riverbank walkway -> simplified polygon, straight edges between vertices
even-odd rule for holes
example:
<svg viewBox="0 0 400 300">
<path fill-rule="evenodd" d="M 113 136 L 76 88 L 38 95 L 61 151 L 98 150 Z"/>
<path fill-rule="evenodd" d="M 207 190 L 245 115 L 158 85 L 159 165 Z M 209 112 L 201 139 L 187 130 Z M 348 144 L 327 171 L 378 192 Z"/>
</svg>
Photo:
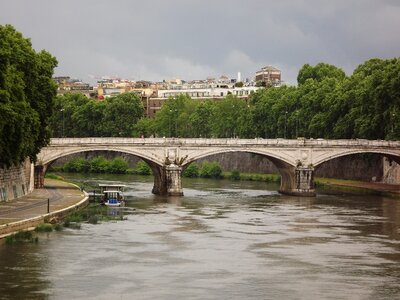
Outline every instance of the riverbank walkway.
<svg viewBox="0 0 400 300">
<path fill-rule="evenodd" d="M 76 186 L 72 184 L 63 181 L 45 178 L 45 187 L 42 189 L 36 189 L 31 193 L 19 198 L 5 202 L 0 202 L 0 237 L 2 234 L 3 225 L 11 225 L 17 222 L 27 220 L 48 216 L 48 201 L 49 203 L 49 210 L 51 215 L 77 205 L 87 198 L 87 195 Z"/>
</svg>

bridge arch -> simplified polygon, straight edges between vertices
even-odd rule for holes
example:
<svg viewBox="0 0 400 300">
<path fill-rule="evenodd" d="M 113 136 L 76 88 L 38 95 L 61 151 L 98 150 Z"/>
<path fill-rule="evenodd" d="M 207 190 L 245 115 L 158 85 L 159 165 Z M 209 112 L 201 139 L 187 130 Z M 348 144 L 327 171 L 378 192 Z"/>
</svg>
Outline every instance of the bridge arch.
<svg viewBox="0 0 400 300">
<path fill-rule="evenodd" d="M 283 156 L 276 152 L 268 151 L 264 151 L 256 149 L 226 149 L 216 149 L 208 151 L 204 151 L 200 154 L 189 157 L 182 165 L 183 170 L 189 165 L 197 160 L 205 158 L 212 155 L 222 154 L 229 153 L 248 153 L 257 154 L 265 157 L 269 159 L 275 166 L 278 170 L 281 176 L 281 182 L 280 191 L 285 192 L 293 190 L 294 186 L 296 186 L 296 163 L 294 159 L 292 160 L 287 156 Z M 312 178 L 309 179 L 312 180 Z"/>
<path fill-rule="evenodd" d="M 95 152 L 102 151 L 111 152 L 122 153 L 135 156 L 141 159 L 147 163 L 151 169 L 154 177 L 154 186 L 152 192 L 156 194 L 166 194 L 165 174 L 164 165 L 159 159 L 156 159 L 149 154 L 143 153 L 143 151 L 138 151 L 134 149 L 125 149 L 118 147 L 95 147 L 87 148 L 77 147 L 72 149 L 66 149 L 62 151 L 53 151 L 47 154 L 44 159 L 38 161 L 35 167 L 35 176 L 34 180 L 36 188 L 43 187 L 44 181 L 44 177 L 50 165 L 60 158 L 75 154 L 89 152 Z"/>
<path fill-rule="evenodd" d="M 338 152 L 327 153 L 321 157 L 315 158 L 314 163 L 314 167 L 317 167 L 326 162 L 334 159 L 346 156 L 358 154 L 378 154 L 389 158 L 393 160 L 397 163 L 400 164 L 400 153 L 394 151 L 378 149 L 349 149 L 347 150 L 342 150 Z"/>
<path fill-rule="evenodd" d="M 221 148 L 223 149 L 215 149 L 206 151 L 202 151 L 201 153 L 191 156 L 189 155 L 187 159 L 183 162 L 182 167 L 200 159 L 205 158 L 212 155 L 216 155 L 220 154 L 240 152 L 245 153 L 251 153 L 261 155 L 266 157 L 272 161 L 273 163 L 284 164 L 295 167 L 296 163 L 294 159 L 291 160 L 288 156 L 279 155 L 277 152 L 268 151 L 256 149 L 227 149 Z"/>
<path fill-rule="evenodd" d="M 61 151 L 52 151 L 54 152 L 46 156 L 44 160 L 38 160 L 37 164 L 41 165 L 46 166 L 52 163 L 58 159 L 67 156 L 80 153 L 89 152 L 93 152 L 104 151 L 124 153 L 138 157 L 144 160 L 149 163 L 157 165 L 161 167 L 164 163 L 154 158 L 150 155 L 146 154 L 140 151 L 136 151 L 135 149 L 126 149 L 115 147 L 117 148 L 104 147 L 82 148 L 78 148 L 72 149 L 68 149 Z"/>
</svg>

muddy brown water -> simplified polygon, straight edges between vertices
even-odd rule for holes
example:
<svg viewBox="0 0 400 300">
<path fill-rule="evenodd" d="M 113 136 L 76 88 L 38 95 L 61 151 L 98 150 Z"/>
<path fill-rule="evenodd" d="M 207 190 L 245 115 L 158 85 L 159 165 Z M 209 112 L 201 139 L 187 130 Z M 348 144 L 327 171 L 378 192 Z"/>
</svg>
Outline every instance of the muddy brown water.
<svg viewBox="0 0 400 300">
<path fill-rule="evenodd" d="M 38 244 L 0 245 L 0 299 L 400 299 L 400 199 L 370 195 L 320 191 L 316 198 L 300 198 L 281 195 L 276 192 L 278 185 L 255 182 L 240 182 L 196 179 L 183 181 L 185 197 L 167 198 L 151 195 L 152 178 L 114 175 L 85 176 L 77 174 L 66 177 L 86 186 L 109 182 L 126 184 L 127 207 L 124 211 L 125 221 L 103 223 L 95 225 L 83 224 L 80 230 L 66 229 L 61 232 L 40 235 Z"/>
</svg>

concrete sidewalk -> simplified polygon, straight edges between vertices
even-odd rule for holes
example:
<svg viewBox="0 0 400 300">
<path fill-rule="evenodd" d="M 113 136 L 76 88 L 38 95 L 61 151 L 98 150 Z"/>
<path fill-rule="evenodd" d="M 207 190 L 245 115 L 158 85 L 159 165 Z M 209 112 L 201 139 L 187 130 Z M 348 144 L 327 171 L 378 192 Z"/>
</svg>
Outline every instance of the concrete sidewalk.
<svg viewBox="0 0 400 300">
<path fill-rule="evenodd" d="M 50 213 L 51 215 L 59 211 L 64 210 L 81 202 L 88 196 L 76 186 L 72 184 L 58 180 L 50 179 L 45 179 L 45 188 L 35 190 L 31 193 L 17 199 L 6 202 L 0 202 L 0 225 L 10 224 L 20 221 L 41 217 L 48 215 L 48 198 L 50 205 Z"/>
</svg>

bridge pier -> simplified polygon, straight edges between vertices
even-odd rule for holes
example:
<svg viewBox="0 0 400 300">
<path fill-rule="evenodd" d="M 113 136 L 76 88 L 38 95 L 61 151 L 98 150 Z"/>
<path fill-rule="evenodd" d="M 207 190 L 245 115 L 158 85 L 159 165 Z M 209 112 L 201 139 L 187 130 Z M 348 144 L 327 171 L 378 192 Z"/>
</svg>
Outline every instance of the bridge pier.
<svg viewBox="0 0 400 300">
<path fill-rule="evenodd" d="M 181 178 L 182 171 L 182 167 L 179 166 L 174 164 L 166 165 L 167 191 L 168 196 L 183 196 L 182 183 L 182 176 Z"/>
<path fill-rule="evenodd" d="M 161 166 L 157 166 L 151 165 L 153 171 L 154 179 L 154 185 L 152 191 L 153 194 L 167 196 L 183 196 L 182 181 L 182 167 L 174 164 L 168 164 L 170 165 L 159 167 Z"/>
<path fill-rule="evenodd" d="M 34 188 L 36 189 L 43 188 L 44 186 L 44 185 L 45 167 L 42 165 L 36 165 L 38 166 L 34 166 Z"/>
<path fill-rule="evenodd" d="M 310 167 L 295 167 L 285 170 L 281 170 L 281 186 L 279 192 L 285 194 L 296 196 L 301 196 L 310 197 L 316 196 L 314 185 L 314 168 Z"/>
<path fill-rule="evenodd" d="M 157 165 L 150 163 L 149 164 L 153 172 L 154 178 L 154 183 L 152 191 L 153 194 L 160 195 L 167 195 L 167 185 L 166 172 L 165 167 L 161 167 Z"/>
</svg>

